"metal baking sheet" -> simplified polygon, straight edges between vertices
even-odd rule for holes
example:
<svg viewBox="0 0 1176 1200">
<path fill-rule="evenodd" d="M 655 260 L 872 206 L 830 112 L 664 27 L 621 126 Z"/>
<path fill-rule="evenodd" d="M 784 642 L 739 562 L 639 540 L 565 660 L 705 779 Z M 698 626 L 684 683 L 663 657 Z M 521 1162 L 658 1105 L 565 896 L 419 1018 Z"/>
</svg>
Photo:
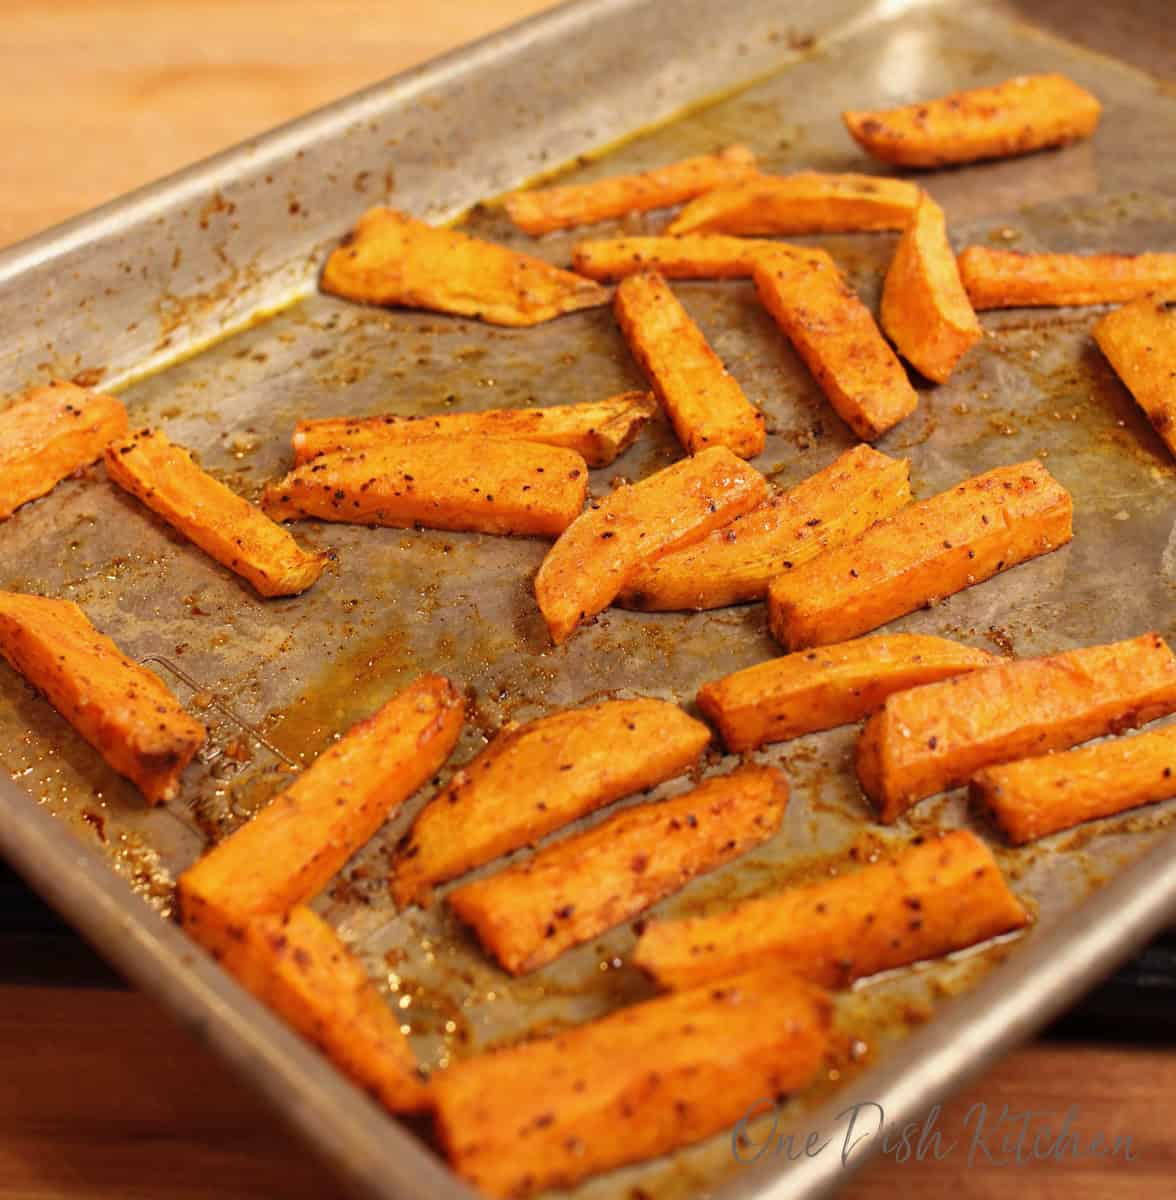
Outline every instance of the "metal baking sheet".
<svg viewBox="0 0 1176 1200">
<path fill-rule="evenodd" d="M 1107 109 L 1096 139 L 1053 153 L 922 177 L 948 212 L 953 238 L 1026 248 L 1176 250 L 1176 163 L 1161 153 L 1176 119 L 1172 88 L 1098 49 L 1097 21 L 1079 48 L 1033 25 L 1034 4 L 694 1 L 610 0 L 570 5 L 323 111 L 0 256 L 0 386 L 13 391 L 56 372 L 120 390 L 136 422 L 160 424 L 223 480 L 251 497 L 289 462 L 289 434 L 296 417 L 555 403 L 605 396 L 640 383 L 607 308 L 528 330 L 495 329 L 457 318 L 350 306 L 313 290 L 324 252 L 367 205 L 388 199 L 431 220 L 444 220 L 571 158 L 609 147 L 571 172 L 583 179 L 746 141 L 770 169 L 872 170 L 840 128 L 841 108 L 883 106 L 1029 71 L 1062 70 L 1099 94 Z M 550 647 L 529 590 L 543 542 L 300 523 L 301 541 L 337 552 L 336 566 L 304 597 L 263 602 L 91 469 L 0 525 L 0 586 L 73 598 L 131 654 L 155 667 L 213 730 L 175 805 L 151 811 L 14 672 L 0 666 L 2 850 L 109 958 L 233 1061 L 364 1196 L 466 1195 L 418 1134 L 385 1117 L 231 982 L 170 923 L 173 879 L 207 844 L 237 826 L 339 733 L 424 669 L 444 671 L 469 691 L 471 719 L 453 762 L 464 762 L 505 722 L 607 695 L 650 694 L 690 703 L 700 682 L 775 654 L 761 605 L 691 616 L 610 612 L 558 650 Z M 921 409 L 879 445 L 912 460 L 912 483 L 922 496 L 989 467 L 1038 455 L 1075 495 L 1074 544 L 895 624 L 1026 655 L 1158 630 L 1176 636 L 1176 472 L 1162 445 L 1090 344 L 1091 310 L 986 314 L 988 337 L 945 387 L 921 387 Z M 1168 803 L 997 856 L 1038 918 L 1029 933 L 970 954 L 867 982 L 838 998 L 837 1049 L 822 1080 L 784 1109 L 780 1130 L 821 1129 L 859 1099 L 881 1103 L 889 1121 L 909 1120 L 1112 968 L 1173 911 L 1176 882 Z M 423 796 L 356 858 L 318 902 L 396 1005 L 423 1061 L 435 1066 L 520 1035 L 580 1021 L 650 993 L 626 960 L 634 935 L 627 926 L 518 981 L 496 970 L 441 908 L 396 914 L 386 893 L 387 854 Z M 852 728 L 778 745 L 753 757 L 785 769 L 794 795 L 778 838 L 657 907 L 660 915 L 708 910 L 835 866 L 849 851 L 972 821 L 957 793 L 919 806 L 893 831 L 874 826 L 852 775 Z M 823 467 L 853 442 L 743 282 L 681 284 L 675 288 L 768 421 L 773 436 L 757 465 L 785 485 Z M 727 1133 L 662 1160 L 603 1176 L 577 1189 L 581 1197 L 692 1196 L 725 1183 L 731 1195 L 816 1197 L 846 1179 L 839 1153 L 738 1165 Z M 873 235 L 819 238 L 874 303 L 894 238 Z M 679 453 L 668 428 L 659 423 L 592 485 L 649 474 Z M 490 203 L 470 213 L 473 230 L 565 263 L 576 234 L 520 238 Z M 620 223 L 629 232 L 657 228 L 657 215 Z M 712 755 L 706 774 L 734 765 Z"/>
</svg>

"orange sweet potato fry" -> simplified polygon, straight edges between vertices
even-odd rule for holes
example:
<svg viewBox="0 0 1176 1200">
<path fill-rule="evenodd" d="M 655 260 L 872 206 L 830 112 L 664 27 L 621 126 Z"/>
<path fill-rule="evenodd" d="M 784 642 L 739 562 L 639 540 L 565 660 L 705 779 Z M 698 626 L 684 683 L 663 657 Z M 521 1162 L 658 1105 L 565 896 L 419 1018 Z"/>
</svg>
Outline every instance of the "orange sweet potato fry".
<svg viewBox="0 0 1176 1200">
<path fill-rule="evenodd" d="M 30 389 L 0 414 L 0 520 L 6 519 L 21 505 L 50 491 L 67 476 L 99 458 L 107 443 L 126 434 L 128 417 L 122 404 L 113 397 L 91 392 L 64 381 L 54 381 L 46 386 Z"/>
<path fill-rule="evenodd" d="M 988 471 L 926 500 L 917 502 L 773 581 L 768 592 L 771 630 L 787 651 L 848 640 L 1035 557 L 1058 549 L 1072 538 L 1072 501 L 1068 492 L 1035 460 Z"/>
<path fill-rule="evenodd" d="M 616 601 L 621 606 L 645 611 L 704 610 L 765 599 L 771 579 L 863 531 L 879 519 L 891 515 L 910 501 L 909 462 L 890 458 L 863 444 L 840 455 L 830 466 L 786 490 L 773 492 L 761 505 L 698 542 L 643 564 L 632 574 Z"/>
<path fill-rule="evenodd" d="M 559 446 L 579 453 L 590 467 L 608 466 L 633 443 L 658 406 L 652 394 L 633 390 L 604 400 L 528 409 L 504 409 L 410 417 L 388 414 L 365 418 L 329 418 L 298 421 L 293 438 L 295 465 L 300 466 L 323 454 L 343 451 L 354 452 L 376 449 L 392 441 L 427 437 L 482 436 Z"/>
<path fill-rule="evenodd" d="M 974 310 L 1022 307 L 1080 306 L 1124 302 L 1151 295 L 1176 300 L 1176 253 L 1112 254 L 1037 254 L 970 245 L 958 255 L 958 271 Z"/>
<path fill-rule="evenodd" d="M 750 402 L 664 280 L 654 272 L 627 277 L 616 290 L 615 305 L 617 319 L 632 355 L 642 368 L 684 447 L 691 453 L 719 444 L 748 459 L 761 453 L 765 445 L 764 417 Z"/>
<path fill-rule="evenodd" d="M 943 210 L 925 194 L 900 240 L 885 278 L 880 314 L 882 327 L 902 356 L 928 378 L 939 383 L 946 382 L 964 354 L 984 335 L 966 294 L 948 238 Z"/>
<path fill-rule="evenodd" d="M 862 175 L 801 172 L 785 176 L 758 176 L 733 185 L 718 188 L 689 203 L 665 231 L 671 235 L 714 233 L 749 235 L 803 235 L 842 232 L 904 229 L 918 201 L 919 188 L 909 181 Z"/>
<path fill-rule="evenodd" d="M 1171 725 L 1153 732 L 1108 740 L 1091 746 L 984 768 L 970 780 L 970 798 L 976 806 L 986 811 L 1013 844 L 1020 845 L 1093 819 L 1111 816 L 1142 805 L 1151 804 L 1176 796 L 1176 726 Z"/>
<path fill-rule="evenodd" d="M 113 442 L 105 448 L 107 475 L 196 544 L 207 554 L 248 581 L 263 597 L 295 595 L 311 586 L 319 578 L 327 556 L 303 551 L 289 534 L 256 507 L 201 470 L 186 450 L 171 443 L 163 433 L 144 429 L 124 441 Z"/>
<path fill-rule="evenodd" d="M 582 624 L 609 606 L 643 562 L 697 541 L 763 502 L 769 490 L 765 478 L 724 447 L 715 446 L 658 472 L 633 485 L 622 485 L 589 507 L 550 548 L 535 578 L 535 596 L 554 642 L 561 644 Z"/>
<path fill-rule="evenodd" d="M 719 728 L 724 743 L 731 753 L 746 752 L 769 742 L 783 741 L 857 721 L 879 707 L 890 694 L 997 663 L 989 653 L 942 638 L 924 635 L 899 634 L 870 637 L 791 654 L 740 671 L 704 685 L 696 697 L 700 712 Z"/>
<path fill-rule="evenodd" d="M 586 183 L 544 188 L 514 193 L 505 200 L 507 214 L 515 225 L 532 236 L 679 204 L 721 185 L 757 174 L 755 154 L 743 145 L 732 145 L 715 154 L 703 155 L 667 164 L 639 174 L 608 177 Z"/>
<path fill-rule="evenodd" d="M 706 279 L 751 277 L 756 260 L 764 254 L 791 254 L 802 260 L 814 258 L 816 252 L 806 247 L 787 245 L 778 241 L 714 234 L 677 236 L 640 236 L 584 241 L 573 250 L 573 266 L 578 273 L 600 281 L 609 282 L 646 272 L 654 272 L 667 279 Z"/>
<path fill-rule="evenodd" d="M 450 891 L 446 901 L 462 921 L 473 928 L 484 948 L 511 974 L 518 975 L 546 965 L 570 948 L 603 933 L 685 886 L 692 878 L 723 865 L 771 837 L 779 827 L 788 797 L 787 783 L 780 771 L 764 767 L 748 767 L 705 782 L 688 793 L 663 802 L 633 806 L 588 831 L 550 845 L 519 866 Z"/>
<path fill-rule="evenodd" d="M 804 262 L 790 256 L 765 256 L 755 266 L 754 279 L 761 302 L 809 368 L 840 418 L 864 441 L 873 441 L 916 410 L 918 399 L 908 377 L 869 312 L 826 253 Z"/>
<path fill-rule="evenodd" d="M 860 782 L 884 822 L 891 822 L 922 798 L 963 785 L 981 768 L 1068 747 L 1093 738 L 1135 727 L 1176 710 L 1176 658 L 1159 635 L 1152 633 L 1123 642 L 1089 647 L 1040 658 L 1011 662 L 892 695 L 867 722 L 858 746 L 857 769 Z"/>
<path fill-rule="evenodd" d="M 424 808 L 400 848 L 393 864 L 392 891 L 399 905 L 427 901 L 432 886 L 461 875 L 512 850 L 533 843 L 549 833 L 624 796 L 650 788 L 685 771 L 700 756 L 711 738 L 707 727 L 668 702 L 648 698 L 609 701 L 586 708 L 564 710 L 517 727 L 507 727 Z"/>
<path fill-rule="evenodd" d="M 1083 139 L 1095 132 L 1102 108 L 1095 96 L 1061 74 L 1041 74 L 1017 77 L 994 86 L 953 93 L 934 100 L 890 110 L 845 112 L 842 116 L 851 135 L 865 151 L 884 162 L 911 167 L 931 167 L 1018 155 Z"/>
<path fill-rule="evenodd" d="M 133 781 L 151 805 L 175 798 L 181 774 L 205 739 L 206 729 L 186 712 L 158 676 L 125 656 L 111 640 L 94 628 L 77 605 L 69 601 L 0 591 L 0 654 L 42 694 L 115 771 Z"/>
<path fill-rule="evenodd" d="M 276 520 L 311 518 L 355 524 L 556 537 L 581 513 L 587 493 L 589 471 L 581 455 L 561 447 L 477 436 L 425 437 L 385 443 L 367 449 L 320 455 L 266 488 L 261 507 Z"/>
<path fill-rule="evenodd" d="M 496 325 L 533 326 L 567 313 L 608 303 L 609 292 L 598 284 L 538 259 L 451 229 L 435 228 L 389 208 L 372 208 L 360 220 L 355 230 L 329 257 L 322 276 L 321 287 L 331 294 L 367 303 L 419 308 L 477 318 Z"/>
<path fill-rule="evenodd" d="M 700 989 L 658 997 L 545 1039 L 531 1041 L 458 1063 L 435 1076 L 431 1085 L 438 1136 L 455 1170 L 484 1194 L 496 1197 L 525 1197 L 550 1188 L 565 1188 L 592 1174 L 663 1154 L 706 1137 L 734 1123 L 759 1101 L 804 1088 L 820 1070 L 827 1050 L 832 1008 L 824 992 L 781 971 L 768 969 L 738 975 Z"/>
<path fill-rule="evenodd" d="M 715 915 L 653 922 L 642 933 L 631 961 L 666 988 L 690 988 L 757 965 L 777 965 L 827 987 L 840 988 L 878 972 L 944 955 L 1025 926 L 1029 917 L 1009 889 L 988 847 L 970 832 L 958 830 L 915 839 L 893 858 L 746 902 Z"/>
<path fill-rule="evenodd" d="M 1176 365 L 1176 313 L 1156 298 L 1144 298 L 1116 310 L 1100 320 L 1093 330 L 1095 340 L 1115 371 L 1131 393 L 1171 452 L 1176 455 Z"/>
</svg>

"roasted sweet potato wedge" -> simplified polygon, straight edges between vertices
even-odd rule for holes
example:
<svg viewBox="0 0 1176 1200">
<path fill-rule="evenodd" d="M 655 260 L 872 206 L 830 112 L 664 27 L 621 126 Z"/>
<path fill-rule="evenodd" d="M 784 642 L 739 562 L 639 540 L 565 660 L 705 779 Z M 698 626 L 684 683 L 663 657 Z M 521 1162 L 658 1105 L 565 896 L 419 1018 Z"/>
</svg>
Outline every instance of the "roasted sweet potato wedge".
<svg viewBox="0 0 1176 1200">
<path fill-rule="evenodd" d="M 765 478 L 724 447 L 715 446 L 630 485 L 623 485 L 590 506 L 564 533 L 546 555 L 534 583 L 536 598 L 555 644 L 563 643 L 581 624 L 606 608 L 626 585 L 632 574 L 646 561 L 699 540 L 763 502 L 769 490 Z"/>
<path fill-rule="evenodd" d="M 965 353 L 984 335 L 961 281 L 955 257 L 948 240 L 943 210 L 925 194 L 901 238 L 885 278 L 880 313 L 882 328 L 904 358 L 929 379 L 939 383 L 946 382 Z"/>
<path fill-rule="evenodd" d="M 329 257 L 320 282 L 323 290 L 345 298 L 373 304 L 418 308 L 476 318 L 499 326 L 533 326 L 567 313 L 608 303 L 610 293 L 598 284 L 538 259 L 451 229 L 435 228 L 389 208 L 372 208 L 360 220 L 356 228 Z"/>
<path fill-rule="evenodd" d="M 787 783 L 780 771 L 764 767 L 749 767 L 709 780 L 683 795 L 661 802 L 630 807 L 586 832 L 548 846 L 518 866 L 450 891 L 446 901 L 462 921 L 473 928 L 484 948 L 511 974 L 520 975 L 549 963 L 570 948 L 603 933 L 685 886 L 692 878 L 723 865 L 771 837 L 779 827 L 788 797 Z"/>
<path fill-rule="evenodd" d="M 994 664 L 998 660 L 986 652 L 942 638 L 924 635 L 900 634 L 870 637 L 795 653 L 750 667 L 704 685 L 696 697 L 700 711 L 719 728 L 725 746 L 735 754 L 760 746 L 855 722 L 877 709 L 890 694 Z"/>
<path fill-rule="evenodd" d="M 707 727 L 668 702 L 647 698 L 605 702 L 591 707 L 561 711 L 518 727 L 507 727 L 424 808 L 400 848 L 393 865 L 392 892 L 400 905 L 428 901 L 431 886 L 461 875 L 512 850 L 532 843 L 565 825 L 624 796 L 641 791 L 684 772 L 700 756 L 711 738 Z"/>
<path fill-rule="evenodd" d="M 699 989 L 655 998 L 546 1039 L 527 1042 L 458 1063 L 435 1076 L 431 1085 L 438 1136 L 454 1169 L 484 1194 L 496 1197 L 523 1197 L 552 1188 L 567 1188 L 589 1175 L 653 1157 L 700 1140 L 737 1121 L 760 1101 L 805 1087 L 822 1066 L 827 1048 L 832 1009 L 824 992 L 781 971 L 769 969 L 739 975 Z"/>
<path fill-rule="evenodd" d="M 892 858 L 747 902 L 711 916 L 653 922 L 642 933 L 631 961 L 669 988 L 690 988 L 755 966 L 777 965 L 827 987 L 842 988 L 861 978 L 958 950 L 1025 926 L 1029 918 L 1021 904 L 1009 889 L 988 847 L 969 831 L 955 831 L 917 838 Z"/>
<path fill-rule="evenodd" d="M 675 162 L 638 174 L 607 177 L 587 183 L 542 188 L 514 193 L 504 201 L 507 214 L 515 225 L 533 236 L 678 204 L 718 186 L 757 174 L 755 154 L 743 145 L 732 145 L 715 154 L 703 155 Z"/>
<path fill-rule="evenodd" d="M 851 639 L 1028 560 L 1060 548 L 1072 538 L 1072 501 L 1068 492 L 1035 460 L 987 471 L 927 500 L 917 502 L 773 581 L 768 592 L 771 630 L 787 651 Z"/>
<path fill-rule="evenodd" d="M 862 444 L 842 454 L 829 466 L 785 491 L 775 491 L 760 506 L 696 543 L 643 564 L 631 576 L 616 601 L 620 606 L 646 611 L 703 610 L 765 599 L 771 579 L 814 557 L 832 545 L 848 540 L 884 517 L 891 515 L 910 501 L 908 461 L 892 459 Z"/>
<path fill-rule="evenodd" d="M 73 472 L 97 460 L 109 442 L 126 435 L 128 418 L 123 405 L 115 398 L 86 390 L 62 380 L 26 391 L 0 414 L 0 520 L 6 519 L 21 505 L 45 494 Z"/>
<path fill-rule="evenodd" d="M 389 414 L 363 418 L 329 418 L 298 421 L 293 437 L 295 465 L 300 466 L 323 454 L 346 451 L 351 453 L 376 449 L 392 441 L 429 437 L 482 436 L 559 446 L 579 453 L 590 467 L 608 466 L 635 441 L 639 433 L 656 411 L 656 399 L 648 392 L 630 391 L 604 400 L 536 408 L 490 410 L 464 413 L 452 412 L 411 418 Z"/>
<path fill-rule="evenodd" d="M 866 723 L 857 751 L 858 778 L 884 822 L 891 822 L 920 799 L 959 786 L 984 767 L 1065 748 L 1107 734 L 1133 728 L 1176 710 L 1176 659 L 1159 634 L 1152 633 L 1127 641 L 1078 649 L 1046 657 L 1010 662 L 892 695 Z"/>
<path fill-rule="evenodd" d="M 632 355 L 643 370 L 682 444 L 691 454 L 718 444 L 747 459 L 762 453 L 765 443 L 764 418 L 747 399 L 737 381 L 731 376 L 702 333 L 660 275 L 647 273 L 627 277 L 616 290 L 615 307 L 617 319 Z"/>
<path fill-rule="evenodd" d="M 804 361 L 840 417 L 863 441 L 873 441 L 916 410 L 918 398 L 903 368 L 876 325 L 874 318 L 839 272 L 832 259 L 822 252 L 820 256 L 801 261 L 792 256 L 765 256 L 755 264 L 754 279 L 761 302 Z"/>
<path fill-rule="evenodd" d="M 1102 106 L 1092 94 L 1061 74 L 1041 74 L 1017 77 L 994 86 L 956 92 L 934 100 L 890 110 L 845 112 L 842 116 L 852 137 L 869 155 L 888 163 L 911 167 L 931 167 L 1018 155 L 1075 141 L 1092 135 L 1099 121 Z"/>
<path fill-rule="evenodd" d="M 577 272 L 590 278 L 606 282 L 620 280 L 635 274 L 655 272 L 666 279 L 707 279 L 751 277 L 756 259 L 765 254 L 793 255 L 802 260 L 813 258 L 816 252 L 807 247 L 787 245 L 778 241 L 712 234 L 678 236 L 639 236 L 585 241 L 574 248 L 573 265 Z"/>
<path fill-rule="evenodd" d="M 582 512 L 588 488 L 588 468 L 582 457 L 573 451 L 543 444 L 472 436 L 456 437 L 425 437 L 386 442 L 368 449 L 320 455 L 266 488 L 261 507 L 276 520 L 308 518 L 355 524 L 556 537 Z"/>
</svg>

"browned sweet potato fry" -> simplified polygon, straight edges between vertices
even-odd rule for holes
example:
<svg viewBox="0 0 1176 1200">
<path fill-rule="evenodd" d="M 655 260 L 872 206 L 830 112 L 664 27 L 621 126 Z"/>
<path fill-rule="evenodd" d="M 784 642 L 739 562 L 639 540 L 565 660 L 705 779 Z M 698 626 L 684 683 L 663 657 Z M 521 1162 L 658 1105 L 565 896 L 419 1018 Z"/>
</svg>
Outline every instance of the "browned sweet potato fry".
<svg viewBox="0 0 1176 1200">
<path fill-rule="evenodd" d="M 871 314 L 839 272 L 832 259 L 822 252 L 819 257 L 803 261 L 787 256 L 765 256 L 755 265 L 754 278 L 760 300 L 809 368 L 839 416 L 863 441 L 873 441 L 916 410 L 917 396 L 895 354 L 881 334 Z"/>
<path fill-rule="evenodd" d="M 766 479 L 724 447 L 715 446 L 631 485 L 622 485 L 592 505 L 568 528 L 546 555 L 534 583 L 536 598 L 555 644 L 563 643 L 580 625 L 607 607 L 625 586 L 631 575 L 647 560 L 700 540 L 762 502 L 768 493 Z"/>
<path fill-rule="evenodd" d="M 744 145 L 732 145 L 717 153 L 689 158 L 634 175 L 613 176 L 586 183 L 544 188 L 514 193 L 505 200 L 506 212 L 515 225 L 534 236 L 558 230 L 624 216 L 632 212 L 644 212 L 681 203 L 720 185 L 757 174 L 755 154 Z"/>
<path fill-rule="evenodd" d="M 900 634 L 869 637 L 792 654 L 739 671 L 703 686 L 696 697 L 700 711 L 718 727 L 728 751 L 740 753 L 763 745 L 855 722 L 880 706 L 892 693 L 987 666 L 999 661 L 988 653 L 945 639 L 927 635 Z"/>
<path fill-rule="evenodd" d="M 393 440 L 476 435 L 564 447 L 580 454 L 591 468 L 609 465 L 634 442 L 641 430 L 658 408 L 652 394 L 634 390 L 598 402 L 586 402 L 529 409 L 501 409 L 465 413 L 449 412 L 430 416 L 404 417 L 390 414 L 364 418 L 329 418 L 298 421 L 293 438 L 295 465 L 300 466 L 321 455 L 340 451 L 355 452 L 378 448 Z"/>
<path fill-rule="evenodd" d="M 739 856 L 771 837 L 779 827 L 788 797 L 787 783 L 780 771 L 764 767 L 747 767 L 725 776 L 712 778 L 686 794 L 662 802 L 631 807 L 585 833 L 556 842 L 517 867 L 458 888 L 448 895 L 447 904 L 475 931 L 483 947 L 512 975 L 531 971 L 549 963 L 570 948 L 603 933 L 685 886 L 691 879 Z"/>
<path fill-rule="evenodd" d="M 788 651 L 848 640 L 1067 543 L 1072 538 L 1072 501 L 1068 492 L 1035 460 L 985 472 L 927 500 L 917 502 L 773 581 L 768 593 L 772 632 Z"/>
<path fill-rule="evenodd" d="M 1098 123 L 1102 106 L 1092 94 L 1059 73 L 1015 77 L 998 85 L 953 93 L 927 102 L 889 110 L 843 112 L 843 118 L 851 135 L 865 151 L 884 162 L 912 167 L 931 167 L 1018 155 L 1090 137 Z"/>
<path fill-rule="evenodd" d="M 455 1170 L 489 1197 L 523 1197 L 552 1188 L 566 1188 L 589 1175 L 653 1157 L 700 1140 L 737 1121 L 758 1101 L 804 1088 L 823 1065 L 832 1011 L 826 994 L 782 971 L 769 969 L 741 974 L 715 985 L 655 998 L 551 1037 L 528 1042 L 456 1064 L 435 1076 L 431 1086 L 439 1138 Z"/>
<path fill-rule="evenodd" d="M 1154 803 L 1176 796 L 1176 726 L 1172 725 L 1150 733 L 1108 740 L 1089 747 L 984 768 L 971 779 L 970 796 L 974 804 L 986 811 L 1012 843 L 1020 845 L 1093 819 L 1111 816 L 1142 805 Z"/>
<path fill-rule="evenodd" d="M 765 253 L 793 255 L 802 260 L 814 257 L 816 252 L 807 247 L 791 246 L 775 241 L 713 234 L 678 236 L 639 236 L 585 241 L 574 248 L 573 264 L 577 272 L 590 278 L 608 282 L 651 271 L 667 279 L 703 279 L 751 277 L 756 260 Z"/>
<path fill-rule="evenodd" d="M 1176 454 L 1176 313 L 1156 298 L 1143 298 L 1110 313 L 1096 324 L 1093 331 L 1094 338 L 1115 371 L 1131 393 L 1171 452 Z"/>
<path fill-rule="evenodd" d="M 943 210 L 925 194 L 901 238 L 885 278 L 880 314 L 882 327 L 904 358 L 929 379 L 945 383 L 964 354 L 984 335 L 966 294 L 948 238 Z"/>
<path fill-rule="evenodd" d="M 664 280 L 654 272 L 627 277 L 617 289 L 615 300 L 616 316 L 628 346 L 647 377 L 684 447 L 692 454 L 713 445 L 723 445 L 746 459 L 761 454 L 765 444 L 764 417 L 750 402 Z"/>
<path fill-rule="evenodd" d="M 675 705 L 651 698 L 608 701 L 591 707 L 561 711 L 518 727 L 507 727 L 422 810 L 393 863 L 392 891 L 399 904 L 428 901 L 431 886 L 456 877 L 517 848 L 533 843 L 549 833 L 624 796 L 641 791 L 684 772 L 700 756 L 710 739 L 710 731 Z"/>
<path fill-rule="evenodd" d="M 876 805 L 881 820 L 890 823 L 921 798 L 962 785 L 981 768 L 1068 747 L 1090 739 L 1141 725 L 1176 710 L 1176 659 L 1159 635 L 1152 633 L 1128 641 L 1079 649 L 1043 658 L 1010 662 L 892 695 L 867 722 L 858 746 L 857 771 L 864 791 Z"/>
<path fill-rule="evenodd" d="M 609 292 L 600 285 L 538 259 L 451 229 L 432 227 L 389 208 L 372 208 L 360 220 L 356 228 L 329 257 L 321 279 L 324 291 L 362 302 L 418 308 L 473 317 L 496 325 L 533 326 L 567 313 L 608 303 Z"/>
<path fill-rule="evenodd" d="M 919 188 L 909 181 L 862 175 L 801 172 L 786 176 L 760 176 L 706 193 L 689 204 L 667 228 L 668 235 L 711 233 L 751 235 L 799 235 L 859 231 L 897 230 L 905 227 L 918 201 Z"/>
<path fill-rule="evenodd" d="M 78 606 L 69 601 L 0 591 L 0 652 L 13 668 L 22 674 L 114 769 L 135 783 L 149 803 L 156 804 L 176 797 L 180 776 L 205 739 L 205 727 L 189 715 L 157 675 L 122 654 L 114 642 L 93 627 Z"/>
<path fill-rule="evenodd" d="M 281 913 L 312 898 L 398 807 L 436 772 L 448 756 L 463 728 L 463 699 L 448 679 L 426 674 L 386 702 L 377 713 L 356 725 L 260 812 L 181 875 L 177 885 L 183 926 L 215 954 L 239 938 L 242 925 L 257 914 Z"/>
<path fill-rule="evenodd" d="M 958 257 L 959 273 L 974 310 L 1003 308 L 1077 306 L 1125 302 L 1150 295 L 1176 300 L 1176 253 L 1114 254 L 1036 254 L 969 245 Z"/>
<path fill-rule="evenodd" d="M 20 505 L 45 494 L 73 472 L 95 461 L 109 442 L 126 434 L 128 414 L 116 398 L 85 390 L 65 381 L 54 381 L 46 386 L 30 389 L 0 414 L 0 521 L 10 516 Z"/>
<path fill-rule="evenodd" d="M 758 965 L 777 965 L 822 985 L 839 988 L 875 973 L 950 953 L 1024 926 L 1029 917 L 1008 887 L 988 847 L 970 832 L 959 830 L 915 839 L 892 859 L 743 903 L 717 915 L 652 922 L 642 934 L 631 960 L 667 988 L 692 987 Z"/>
<path fill-rule="evenodd" d="M 588 485 L 588 468 L 582 457 L 572 450 L 536 443 L 466 436 L 462 437 L 425 437 L 383 443 L 365 450 L 320 455 L 266 488 L 262 508 L 276 520 L 312 518 L 346 523 L 556 537 L 582 512 Z"/>
<path fill-rule="evenodd" d="M 776 491 L 756 508 L 698 542 L 639 566 L 616 600 L 619 606 L 648 611 L 703 610 L 765 599 L 772 578 L 820 554 L 824 549 L 853 537 L 883 517 L 891 515 L 910 501 L 909 462 L 890 458 L 863 444 L 840 455 L 830 466 L 784 491 Z"/>
</svg>

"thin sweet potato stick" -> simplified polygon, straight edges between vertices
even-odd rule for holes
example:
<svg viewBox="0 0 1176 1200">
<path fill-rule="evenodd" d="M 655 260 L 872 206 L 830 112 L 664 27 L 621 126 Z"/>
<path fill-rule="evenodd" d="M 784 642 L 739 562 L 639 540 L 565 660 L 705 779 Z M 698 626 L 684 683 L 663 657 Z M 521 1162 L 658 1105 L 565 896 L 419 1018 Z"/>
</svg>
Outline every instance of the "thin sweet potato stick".
<svg viewBox="0 0 1176 1200">
<path fill-rule="evenodd" d="M 635 274 L 655 272 L 666 279 L 710 279 L 751 277 L 757 259 L 764 254 L 789 254 L 802 260 L 814 258 L 818 252 L 806 247 L 792 246 L 777 241 L 713 234 L 677 236 L 640 236 L 584 241 L 573 250 L 573 266 L 578 273 L 603 282 L 620 280 Z"/>
</svg>

